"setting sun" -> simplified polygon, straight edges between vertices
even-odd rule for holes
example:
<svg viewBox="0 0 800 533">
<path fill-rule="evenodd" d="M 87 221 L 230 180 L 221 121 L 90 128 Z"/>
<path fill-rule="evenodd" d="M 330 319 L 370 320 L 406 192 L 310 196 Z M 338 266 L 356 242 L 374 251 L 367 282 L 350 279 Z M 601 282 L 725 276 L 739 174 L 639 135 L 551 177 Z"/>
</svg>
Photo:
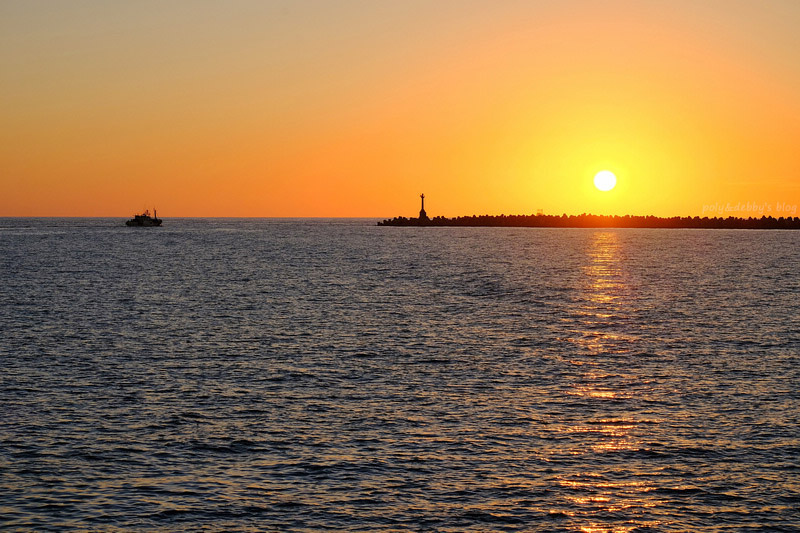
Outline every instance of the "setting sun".
<svg viewBox="0 0 800 533">
<path fill-rule="evenodd" d="M 601 191 L 608 191 L 612 189 L 616 186 L 617 178 L 611 171 L 604 170 L 597 173 L 594 178 L 594 183 L 597 189 Z"/>
</svg>

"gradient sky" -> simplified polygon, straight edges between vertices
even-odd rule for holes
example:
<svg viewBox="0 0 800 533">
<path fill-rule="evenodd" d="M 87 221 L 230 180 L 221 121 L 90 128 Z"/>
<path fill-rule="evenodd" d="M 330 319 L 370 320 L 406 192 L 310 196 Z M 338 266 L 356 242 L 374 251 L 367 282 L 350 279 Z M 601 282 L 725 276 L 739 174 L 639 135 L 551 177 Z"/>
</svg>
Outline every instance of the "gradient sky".
<svg viewBox="0 0 800 533">
<path fill-rule="evenodd" d="M 783 215 L 800 201 L 800 4 L 797 0 L 480 1 L 458 0 L 217 1 L 0 1 L 0 216 L 126 216 L 155 205 L 161 216 L 417 216 L 420 192 L 425 192 L 428 215 L 569 213 L 737 216 Z M 615 172 L 619 181 L 614 191 L 596 191 L 591 178 L 602 168 Z"/>
</svg>

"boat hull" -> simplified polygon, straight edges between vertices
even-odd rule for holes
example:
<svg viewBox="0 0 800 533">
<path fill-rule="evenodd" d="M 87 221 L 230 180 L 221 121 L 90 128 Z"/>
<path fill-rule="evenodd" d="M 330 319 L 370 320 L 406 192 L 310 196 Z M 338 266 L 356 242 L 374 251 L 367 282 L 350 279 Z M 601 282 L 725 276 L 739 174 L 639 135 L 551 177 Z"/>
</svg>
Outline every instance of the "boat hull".
<svg viewBox="0 0 800 533">
<path fill-rule="evenodd" d="M 133 227 L 152 227 L 161 226 L 163 220 L 159 219 L 141 220 L 133 219 L 125 222 L 126 226 Z"/>
</svg>

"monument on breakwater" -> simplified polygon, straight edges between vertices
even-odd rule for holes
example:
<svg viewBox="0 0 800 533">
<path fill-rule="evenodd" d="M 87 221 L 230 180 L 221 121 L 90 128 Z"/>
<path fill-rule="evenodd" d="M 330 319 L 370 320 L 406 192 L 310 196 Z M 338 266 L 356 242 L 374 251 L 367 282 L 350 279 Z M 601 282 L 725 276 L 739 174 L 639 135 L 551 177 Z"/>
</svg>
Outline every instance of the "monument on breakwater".
<svg viewBox="0 0 800 533">
<path fill-rule="evenodd" d="M 424 208 L 424 202 L 425 196 L 423 192 L 421 195 L 420 193 L 421 203 L 421 207 L 419 215 L 419 220 L 422 221 L 428 221 L 429 219 Z"/>
</svg>

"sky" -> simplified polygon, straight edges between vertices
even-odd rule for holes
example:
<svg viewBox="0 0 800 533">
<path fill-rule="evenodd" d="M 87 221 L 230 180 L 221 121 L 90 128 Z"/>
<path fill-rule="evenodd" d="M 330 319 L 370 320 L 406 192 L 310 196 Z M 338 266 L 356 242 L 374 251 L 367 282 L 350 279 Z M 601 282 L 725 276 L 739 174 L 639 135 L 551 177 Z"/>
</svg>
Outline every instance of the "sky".
<svg viewBox="0 0 800 533">
<path fill-rule="evenodd" d="M 796 0 L 507 0 L 336 0 L 212 1 L 0 0 L 0 216 L 127 216 L 155 206 L 160 216 L 303 217 L 371 217 L 416 216 L 423 191 L 428 215 L 579 213 L 673 216 L 800 216 L 800 3 Z M 613 171 L 619 181 L 606 193 L 594 188 L 592 177 L 601 170 Z"/>
</svg>

